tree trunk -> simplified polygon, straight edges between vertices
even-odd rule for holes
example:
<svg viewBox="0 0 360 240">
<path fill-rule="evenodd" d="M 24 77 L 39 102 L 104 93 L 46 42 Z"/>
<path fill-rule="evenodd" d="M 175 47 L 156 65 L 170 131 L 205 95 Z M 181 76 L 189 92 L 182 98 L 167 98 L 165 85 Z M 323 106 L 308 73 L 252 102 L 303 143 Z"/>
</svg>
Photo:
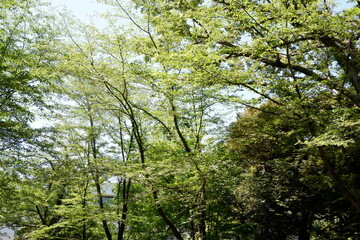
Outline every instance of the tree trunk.
<svg viewBox="0 0 360 240">
<path fill-rule="evenodd" d="M 92 134 L 88 137 L 90 137 L 90 147 L 91 153 L 95 162 L 94 167 L 95 167 L 95 171 L 93 174 L 94 181 L 98 196 L 98 202 L 100 207 L 100 211 L 104 209 L 103 196 L 102 198 L 101 187 L 99 180 L 100 178 L 97 163 L 97 156 L 98 152 L 97 145 L 97 141 L 96 137 Z M 112 240 L 112 235 L 108 226 L 107 222 L 104 218 L 102 221 L 103 228 L 105 232 L 106 236 L 108 240 Z M 89 115 L 90 127 L 94 129 L 94 121 L 93 117 L 90 113 Z M 88 109 L 88 111 L 91 112 L 91 108 L 89 104 Z"/>
<path fill-rule="evenodd" d="M 190 222 L 191 226 L 191 240 L 197 240 L 195 238 L 196 234 L 195 229 L 195 225 L 193 220 L 192 218 Z"/>
<path fill-rule="evenodd" d="M 103 198 L 101 193 L 101 189 L 100 182 L 99 184 L 97 173 L 94 177 L 96 189 L 97 189 L 98 198 L 98 202 L 101 210 L 105 209 L 104 208 Z M 112 235 L 109 228 L 106 220 L 104 218 L 102 221 L 103 228 L 105 232 L 106 236 L 108 240 L 112 240 Z"/>
<path fill-rule="evenodd" d="M 125 226 L 125 222 L 127 217 L 128 207 L 128 201 L 130 188 L 131 184 L 131 180 L 127 180 L 129 181 L 127 183 L 125 178 L 123 181 L 123 190 L 122 194 L 123 194 L 122 198 L 123 202 L 123 206 L 122 210 L 121 221 L 118 222 L 119 229 L 118 234 L 118 240 L 123 240 L 124 238 Z"/>
<path fill-rule="evenodd" d="M 183 239 L 180 233 L 177 229 L 172 221 L 167 217 L 160 204 L 158 200 L 157 191 L 154 190 L 153 193 L 153 197 L 155 201 L 156 207 L 159 214 L 163 220 L 169 227 L 172 231 L 177 240 L 183 240 Z"/>
<path fill-rule="evenodd" d="M 298 240 L 310 240 L 310 230 L 312 223 L 312 214 L 310 214 L 310 213 L 306 211 L 302 213 L 300 224 L 299 232 L 299 236 Z"/>
<path fill-rule="evenodd" d="M 206 195 L 205 190 L 206 182 L 204 179 L 202 185 L 200 192 L 200 219 L 199 224 L 200 240 L 206 240 Z"/>
</svg>

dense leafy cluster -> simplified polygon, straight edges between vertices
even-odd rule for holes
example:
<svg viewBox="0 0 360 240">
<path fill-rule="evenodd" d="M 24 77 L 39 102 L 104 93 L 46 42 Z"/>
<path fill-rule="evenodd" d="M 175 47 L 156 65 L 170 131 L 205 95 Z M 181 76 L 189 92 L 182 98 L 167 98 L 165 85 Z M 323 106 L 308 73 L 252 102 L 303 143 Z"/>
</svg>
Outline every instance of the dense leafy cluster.
<svg viewBox="0 0 360 240">
<path fill-rule="evenodd" d="M 0 45 L 0 224 L 15 230 L 16 239 L 173 239 L 182 240 L 236 239 L 273 240 L 300 239 L 358 239 L 360 227 L 360 151 L 359 112 L 360 102 L 360 7 L 355 4 L 345 9 L 325 1 L 252 0 L 248 1 L 222 0 L 180 0 L 166 1 L 154 0 L 132 1 L 127 4 L 117 0 L 98 1 L 114 7 L 107 17 L 109 25 L 105 31 L 81 24 L 63 15 L 61 20 L 43 15 L 34 1 L 1 1 L 0 30 L 2 35 Z M 49 127 L 31 128 L 29 122 L 40 115 Z M 227 120 L 237 112 L 237 119 Z"/>
</svg>

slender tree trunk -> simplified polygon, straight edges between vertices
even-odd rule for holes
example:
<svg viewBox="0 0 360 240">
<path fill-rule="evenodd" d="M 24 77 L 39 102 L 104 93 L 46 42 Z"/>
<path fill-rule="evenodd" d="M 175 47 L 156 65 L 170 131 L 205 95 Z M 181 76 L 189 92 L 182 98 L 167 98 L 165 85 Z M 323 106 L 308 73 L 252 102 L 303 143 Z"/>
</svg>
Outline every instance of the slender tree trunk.
<svg viewBox="0 0 360 240">
<path fill-rule="evenodd" d="M 95 174 L 94 179 L 95 177 L 95 186 L 97 191 L 98 197 L 98 201 L 100 208 L 100 210 L 103 210 L 104 208 L 104 204 L 102 195 L 101 190 L 101 186 L 99 182 L 99 179 L 98 174 Z M 112 240 L 112 235 L 110 229 L 109 229 L 107 221 L 104 219 L 100 220 L 102 221 L 103 228 L 105 232 L 106 236 L 108 240 Z"/>
<path fill-rule="evenodd" d="M 42 214 L 40 209 L 37 205 L 36 207 L 36 211 L 41 221 L 42 225 L 46 225 L 46 223 L 45 219 Z"/>
<path fill-rule="evenodd" d="M 191 228 L 191 240 L 195 240 L 196 233 L 195 228 L 194 220 L 192 218 L 190 222 Z"/>
<path fill-rule="evenodd" d="M 87 238 L 87 230 L 86 219 L 84 216 L 83 220 L 82 231 L 82 240 L 86 240 Z M 82 206 L 84 210 L 86 206 L 86 198 L 87 192 L 89 181 L 90 180 L 87 180 L 85 186 L 83 197 Z"/>
<path fill-rule="evenodd" d="M 126 113 L 129 118 L 132 125 L 133 133 L 134 138 L 137 144 L 140 160 L 145 169 L 145 149 L 140 124 L 137 119 L 133 108 L 133 104 L 129 100 L 127 96 L 126 91 L 122 92 L 120 91 L 109 83 L 107 82 L 103 82 L 108 90 L 118 101 L 123 107 Z M 182 236 L 175 226 L 173 222 L 167 217 L 158 200 L 157 191 L 153 190 L 152 194 L 155 201 L 157 211 L 166 224 L 167 224 L 174 234 L 177 240 L 183 240 Z M 114 89 L 121 95 L 119 96 L 113 91 Z M 174 117 L 176 122 L 176 117 Z"/>
<path fill-rule="evenodd" d="M 160 204 L 158 198 L 157 192 L 155 189 L 153 192 L 153 197 L 155 201 L 156 207 L 159 214 L 163 220 L 169 227 L 172 231 L 177 240 L 183 240 L 183 238 L 180 233 L 177 229 L 172 221 L 167 217 Z"/>
<path fill-rule="evenodd" d="M 100 207 L 100 211 L 104 209 L 104 204 L 101 189 L 101 185 L 99 180 L 100 178 L 98 170 L 97 161 L 98 150 L 97 147 L 96 137 L 91 132 L 90 139 L 90 145 L 93 158 L 95 162 L 94 166 L 95 170 L 93 174 L 95 185 L 98 196 L 98 202 Z M 102 223 L 106 236 L 108 240 L 112 240 L 112 235 L 107 222 L 105 219 L 101 219 Z M 91 131 L 93 131 L 94 125 L 94 120 L 92 115 L 91 114 L 91 109 L 89 104 L 88 108 L 89 114 L 89 119 L 90 123 Z"/>
<path fill-rule="evenodd" d="M 183 239 L 180 233 L 177 229 L 174 223 L 166 216 L 165 212 L 161 206 L 158 199 L 157 191 L 153 190 L 152 194 L 156 205 L 156 208 L 160 216 L 163 220 L 169 227 L 172 231 L 177 240 L 183 240 Z M 134 130 L 135 139 L 137 142 L 139 150 L 141 163 L 142 163 L 144 168 L 145 168 L 145 150 L 141 136 L 141 132 L 134 116 L 133 117 L 132 115 L 131 120 L 134 125 L 133 124 Z"/>
<path fill-rule="evenodd" d="M 125 222 L 127 217 L 128 207 L 129 192 L 130 192 L 131 181 L 130 178 L 126 184 L 126 180 L 124 178 L 123 185 L 123 190 L 122 195 L 123 205 L 121 219 L 118 223 L 119 228 L 118 235 L 118 240 L 122 240 L 124 239 L 125 227 Z"/>
<path fill-rule="evenodd" d="M 306 211 L 305 210 L 302 214 L 300 224 L 299 232 L 299 236 L 298 240 L 310 240 L 310 230 L 312 222 L 312 214 Z"/>
<path fill-rule="evenodd" d="M 206 240 L 206 191 L 205 193 L 206 181 L 204 180 L 202 180 L 202 186 L 200 192 L 200 219 L 199 224 L 200 240 Z"/>
<path fill-rule="evenodd" d="M 87 233 L 86 224 L 87 223 L 83 222 L 82 231 L 82 240 L 86 240 L 87 238 Z"/>
</svg>

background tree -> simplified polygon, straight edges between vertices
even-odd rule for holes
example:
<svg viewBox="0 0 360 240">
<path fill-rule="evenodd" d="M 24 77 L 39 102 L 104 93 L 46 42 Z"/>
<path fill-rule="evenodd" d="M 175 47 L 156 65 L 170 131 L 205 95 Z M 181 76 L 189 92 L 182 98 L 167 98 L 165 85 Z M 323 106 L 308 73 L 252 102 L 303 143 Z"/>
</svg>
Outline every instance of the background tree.
<svg viewBox="0 0 360 240">
<path fill-rule="evenodd" d="M 285 119 L 280 115 L 275 115 L 276 105 L 267 103 L 257 109 L 247 109 L 230 128 L 230 138 L 228 144 L 229 148 L 236 153 L 240 161 L 240 165 L 243 170 L 241 182 L 237 188 L 236 193 L 239 202 L 243 205 L 238 210 L 251 219 L 250 222 L 258 223 L 256 239 L 285 239 L 290 235 L 299 236 L 299 239 L 310 239 L 310 232 L 317 232 L 320 238 L 330 238 L 327 231 L 322 232 L 311 225 L 317 222 L 324 221 L 336 228 L 337 223 L 330 215 L 336 216 L 347 215 L 351 222 L 339 224 L 353 226 L 342 230 L 338 229 L 339 233 L 335 238 L 344 238 L 355 234 L 357 227 L 353 223 L 357 221 L 346 201 L 334 191 L 333 184 L 329 179 L 320 163 L 320 159 L 314 159 L 313 150 L 302 144 L 310 133 L 298 126 L 303 123 L 293 119 Z"/>
<path fill-rule="evenodd" d="M 34 239 L 60 239 L 68 237 L 83 239 L 240 239 L 285 239 L 297 236 L 301 239 L 318 238 L 350 238 L 358 232 L 359 193 L 358 184 L 358 72 L 358 6 L 339 11 L 324 1 L 297 2 L 271 1 L 253 1 L 241 3 L 237 1 L 134 1 L 127 7 L 116 1 L 103 1 L 115 8 L 108 18 L 109 26 L 104 33 L 94 27 L 75 24 L 65 17 L 57 23 L 62 30 L 61 41 L 54 41 L 54 49 L 62 49 L 55 54 L 44 51 L 52 44 L 44 40 L 54 36 L 44 30 L 48 25 L 34 25 L 33 32 L 15 31 L 24 18 L 17 14 L 22 8 L 36 24 L 30 13 L 34 8 L 8 7 L 3 13 L 10 13 L 14 23 L 2 28 L 14 42 L 4 43 L 5 57 L 23 56 L 18 62 L 2 61 L 5 83 L 1 128 L 10 138 L 3 137 L 10 145 L 4 144 L 2 157 L 2 203 L 3 223 L 18 227 L 18 237 Z M 52 112 L 47 112 L 53 128 L 45 129 L 34 138 L 39 144 L 33 146 L 23 140 L 32 135 L 26 128 L 32 116 L 24 102 L 41 103 L 44 83 L 40 81 L 45 74 L 60 77 L 52 83 L 52 96 L 47 101 L 55 104 Z M 225 136 L 227 108 L 240 105 L 248 108 L 230 128 L 229 139 Z M 120 28 L 119 17 L 126 17 L 133 28 Z M 240 98 L 244 90 L 253 94 L 254 99 Z M 7 6 L 22 6 L 21 3 L 6 1 Z M 16 207 L 11 206 L 16 199 L 21 199 Z"/>
<path fill-rule="evenodd" d="M 55 53 L 52 48 L 57 31 L 45 22 L 52 19 L 38 10 L 42 3 L 31 1 L 2 1 L 0 13 L 0 31 L 1 35 L 0 46 L 0 172 L 0 179 L 1 185 L 0 196 L 1 225 L 8 225 L 15 228 L 23 225 L 24 219 L 28 219 L 27 227 L 31 228 L 39 223 L 35 219 L 36 215 L 49 213 L 48 209 L 41 208 L 50 202 L 56 202 L 57 188 L 51 183 L 45 183 L 51 174 L 44 156 L 45 154 L 43 150 L 46 146 L 41 137 L 42 133 L 31 128 L 30 124 L 35 118 L 35 111 L 47 107 L 44 103 L 44 98 L 48 84 L 56 74 L 48 73 L 49 67 L 53 64 Z M 43 214 L 43 221 L 49 221 L 54 217 L 49 214 L 47 220 Z M 46 170 L 40 175 L 41 168 L 44 164 Z M 43 199 L 47 192 L 51 197 Z M 34 184 L 31 179 L 36 179 Z M 39 155 L 34 154 L 37 150 Z"/>
<path fill-rule="evenodd" d="M 1 114 L 0 126 L 1 134 L 1 150 L 5 150 L 18 144 L 28 139 L 31 133 L 30 129 L 28 125 L 34 118 L 31 108 L 43 106 L 43 83 L 49 80 L 43 73 L 52 61 L 50 48 L 55 35 L 55 31 L 51 30 L 50 25 L 42 23 L 44 19 L 39 17 L 41 13 L 36 10 L 37 4 L 32 1 L 2 1 L 1 6 L 0 30 L 2 37 L 0 48 L 1 50 L 0 60 Z"/>
<path fill-rule="evenodd" d="M 191 74 L 193 82 L 202 83 L 207 86 L 221 84 L 237 86 L 241 89 L 249 90 L 259 96 L 255 101 L 241 101 L 246 106 L 258 108 L 257 104 L 267 101 L 277 105 L 275 115 L 281 115 L 281 119 L 293 119 L 299 121 L 298 129 L 307 132 L 302 142 L 309 146 L 310 160 L 320 159 L 331 178 L 331 182 L 337 189 L 338 198 L 345 196 L 355 209 L 354 213 L 359 212 L 358 191 L 353 182 L 349 182 L 347 175 L 356 176 L 355 171 L 343 172 L 343 161 L 348 158 L 343 154 L 345 149 L 351 149 L 356 139 L 344 135 L 340 132 L 355 131 L 354 124 L 357 115 L 358 101 L 357 81 L 359 72 L 356 66 L 358 57 L 358 25 L 356 21 L 358 10 L 357 5 L 348 9 L 336 11 L 333 5 L 326 2 L 312 1 L 307 3 L 270 1 L 270 2 L 255 1 L 240 3 L 236 1 L 174 1 L 170 2 L 156 1 L 133 1 L 143 14 L 147 28 L 134 21 L 147 36 L 140 44 L 142 51 L 152 63 L 163 64 L 172 69 L 180 66 Z M 319 181 L 325 187 L 327 183 Z M 182 78 L 177 80 L 183 82 Z M 115 1 L 115 5 L 120 3 Z"/>
</svg>

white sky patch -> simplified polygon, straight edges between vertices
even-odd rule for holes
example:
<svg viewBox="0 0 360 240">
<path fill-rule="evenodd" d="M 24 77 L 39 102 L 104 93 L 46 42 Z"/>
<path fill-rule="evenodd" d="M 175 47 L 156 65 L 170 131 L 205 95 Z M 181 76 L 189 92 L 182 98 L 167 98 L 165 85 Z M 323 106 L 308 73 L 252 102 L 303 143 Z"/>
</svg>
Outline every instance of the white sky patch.
<svg viewBox="0 0 360 240">
<path fill-rule="evenodd" d="M 97 13 L 103 13 L 112 8 L 109 6 L 105 4 L 96 2 L 95 0 L 46 0 L 49 2 L 59 11 L 64 8 L 64 7 L 72 12 L 75 16 L 81 20 L 86 22 L 89 23 L 91 22 L 91 15 L 95 15 Z M 336 10 L 339 10 L 354 6 L 355 4 L 356 3 L 350 1 L 344 0 L 335 0 L 338 6 L 337 6 Z M 99 18 L 97 19 L 93 19 L 97 21 L 94 22 L 97 26 Z"/>
<path fill-rule="evenodd" d="M 102 3 L 99 3 L 93 0 L 46 0 L 52 5 L 51 9 L 61 13 L 65 9 L 69 11 L 77 18 L 86 24 L 92 24 L 99 28 L 103 28 L 107 26 L 106 20 L 98 16 L 105 13 L 113 7 Z"/>
</svg>

